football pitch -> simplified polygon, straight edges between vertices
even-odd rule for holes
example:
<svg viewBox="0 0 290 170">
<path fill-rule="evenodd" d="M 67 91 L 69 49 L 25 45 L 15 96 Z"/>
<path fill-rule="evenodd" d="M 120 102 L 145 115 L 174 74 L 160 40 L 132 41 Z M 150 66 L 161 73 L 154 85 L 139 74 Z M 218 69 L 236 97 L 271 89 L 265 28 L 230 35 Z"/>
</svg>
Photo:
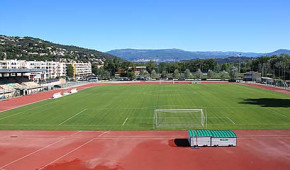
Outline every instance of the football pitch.
<svg viewBox="0 0 290 170">
<path fill-rule="evenodd" d="M 23 129 L 48 130 L 165 130 L 193 128 L 184 126 L 174 126 L 175 121 L 177 124 L 185 119 L 187 124 L 191 124 L 191 121 L 195 121 L 185 114 L 176 114 L 168 121 L 174 125 L 156 128 L 154 113 L 155 109 L 202 109 L 205 114 L 207 124 L 200 128 L 217 129 L 290 129 L 290 95 L 279 93 L 272 91 L 236 84 L 162 84 L 160 85 L 122 85 L 98 86 L 83 90 L 75 94 L 70 95 L 57 99 L 50 99 L 39 102 L 0 113 L 0 129 L 15 129 L 19 130 Z"/>
</svg>

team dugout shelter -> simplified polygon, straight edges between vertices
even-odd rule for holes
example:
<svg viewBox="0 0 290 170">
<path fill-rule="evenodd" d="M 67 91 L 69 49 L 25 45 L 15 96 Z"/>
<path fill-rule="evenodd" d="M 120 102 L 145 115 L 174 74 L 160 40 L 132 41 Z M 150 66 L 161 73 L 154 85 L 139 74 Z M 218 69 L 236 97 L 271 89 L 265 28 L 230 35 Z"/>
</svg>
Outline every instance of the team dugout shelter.
<svg viewBox="0 0 290 170">
<path fill-rule="evenodd" d="M 188 130 L 188 140 L 191 147 L 200 146 L 237 146 L 237 135 L 231 130 Z"/>
</svg>

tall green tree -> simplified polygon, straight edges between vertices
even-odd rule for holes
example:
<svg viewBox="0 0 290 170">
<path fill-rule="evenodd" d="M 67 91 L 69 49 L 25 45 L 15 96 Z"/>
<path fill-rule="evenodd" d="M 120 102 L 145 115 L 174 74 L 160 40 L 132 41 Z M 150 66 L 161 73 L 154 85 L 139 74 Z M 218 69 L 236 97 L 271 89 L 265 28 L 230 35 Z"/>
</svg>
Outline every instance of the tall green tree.
<svg viewBox="0 0 290 170">
<path fill-rule="evenodd" d="M 110 72 L 108 71 L 104 71 L 103 73 L 102 71 L 101 78 L 102 79 L 109 79 L 110 77 Z"/>
<path fill-rule="evenodd" d="M 184 73 L 184 77 L 187 79 L 189 79 L 191 74 L 190 70 L 188 69 L 186 69 Z"/>
<path fill-rule="evenodd" d="M 156 65 L 154 61 L 150 60 L 146 65 L 146 69 L 151 76 L 151 72 L 156 68 Z"/>
<path fill-rule="evenodd" d="M 68 63 L 66 71 L 67 72 L 67 76 L 71 78 L 74 77 L 74 72 L 73 67 L 70 63 L 69 65 Z"/>
<path fill-rule="evenodd" d="M 179 70 L 177 69 L 175 69 L 173 74 L 173 78 L 178 79 L 180 76 Z"/>
<path fill-rule="evenodd" d="M 237 67 L 233 66 L 232 65 L 230 72 L 230 78 L 232 79 L 236 79 L 238 74 L 238 70 Z"/>
<path fill-rule="evenodd" d="M 155 70 L 152 70 L 151 74 L 151 78 L 155 79 L 159 77 L 158 76 Z"/>
<path fill-rule="evenodd" d="M 225 70 L 224 69 L 221 73 L 220 71 L 220 77 L 221 79 L 225 79 L 227 74 Z"/>
<path fill-rule="evenodd" d="M 212 70 L 208 70 L 207 74 L 207 78 L 210 79 L 213 77 L 214 73 Z"/>
<path fill-rule="evenodd" d="M 201 79 L 202 78 L 202 74 L 201 69 L 198 69 L 196 72 L 196 78 Z"/>
<path fill-rule="evenodd" d="M 128 70 L 127 77 L 131 79 L 132 79 L 132 80 L 136 78 L 135 72 L 131 70 L 129 72 Z"/>
<path fill-rule="evenodd" d="M 167 78 L 167 73 L 165 70 L 163 72 L 162 70 L 161 77 L 162 78 L 164 79 Z"/>
</svg>

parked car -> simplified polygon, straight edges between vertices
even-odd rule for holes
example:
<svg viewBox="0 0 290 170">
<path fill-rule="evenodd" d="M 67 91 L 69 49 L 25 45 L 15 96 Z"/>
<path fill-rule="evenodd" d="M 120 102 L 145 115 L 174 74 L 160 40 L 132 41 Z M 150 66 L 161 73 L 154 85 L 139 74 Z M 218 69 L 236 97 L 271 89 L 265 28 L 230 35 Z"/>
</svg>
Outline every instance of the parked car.
<svg viewBox="0 0 290 170">
<path fill-rule="evenodd" d="M 87 80 L 90 82 L 98 82 L 98 78 L 96 77 L 92 77 Z"/>
<path fill-rule="evenodd" d="M 183 81 L 187 80 L 183 77 L 182 77 L 177 80 L 179 81 Z"/>
</svg>

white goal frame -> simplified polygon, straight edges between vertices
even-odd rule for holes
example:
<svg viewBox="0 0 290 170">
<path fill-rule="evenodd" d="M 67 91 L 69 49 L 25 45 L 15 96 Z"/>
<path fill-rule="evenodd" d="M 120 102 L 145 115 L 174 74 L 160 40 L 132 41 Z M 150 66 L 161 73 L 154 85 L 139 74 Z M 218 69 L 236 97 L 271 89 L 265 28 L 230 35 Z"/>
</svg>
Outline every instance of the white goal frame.
<svg viewBox="0 0 290 170">
<path fill-rule="evenodd" d="M 170 113 L 174 112 L 178 112 L 187 113 L 185 112 L 191 113 L 195 112 L 200 113 L 200 128 L 207 128 L 207 119 L 206 110 L 204 113 L 203 109 L 155 109 L 154 112 L 154 117 L 153 121 L 154 120 L 153 124 L 155 129 L 159 127 L 158 118 L 158 113 L 162 112 L 166 112 Z M 178 125 L 178 124 L 179 123 L 175 124 Z M 195 123 L 197 123 L 196 121 Z"/>
</svg>

